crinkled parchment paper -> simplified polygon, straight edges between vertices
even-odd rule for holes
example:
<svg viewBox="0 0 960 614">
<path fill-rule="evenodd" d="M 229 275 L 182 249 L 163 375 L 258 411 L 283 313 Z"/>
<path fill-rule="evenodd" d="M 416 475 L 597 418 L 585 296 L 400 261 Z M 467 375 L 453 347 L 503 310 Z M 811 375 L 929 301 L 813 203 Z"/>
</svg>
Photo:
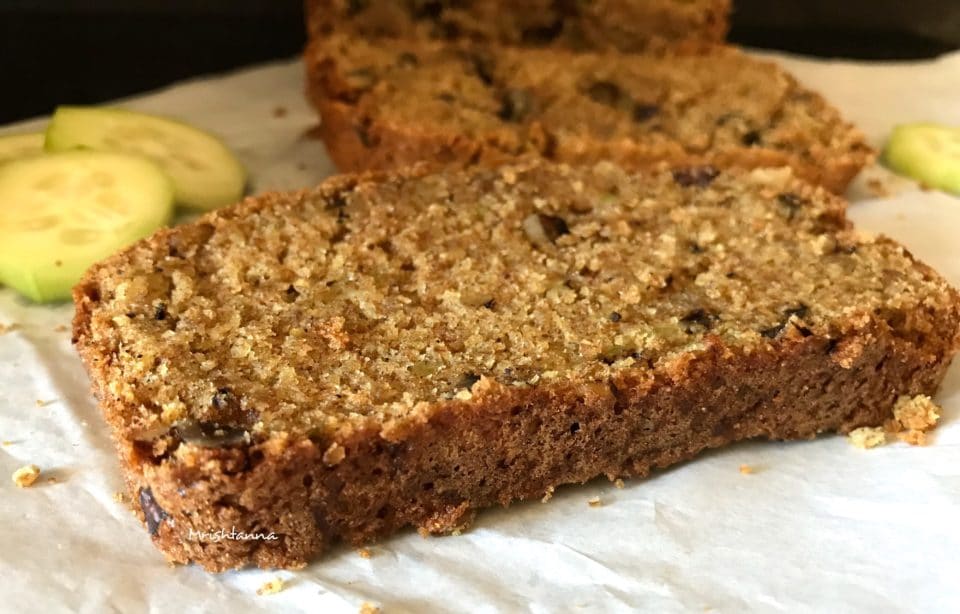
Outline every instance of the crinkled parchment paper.
<svg viewBox="0 0 960 614">
<path fill-rule="evenodd" d="M 618 488 L 604 480 L 559 490 L 549 503 L 532 502 L 480 513 L 476 526 L 461 536 L 424 539 L 410 530 L 371 548 L 370 559 L 344 547 L 300 572 L 245 571 L 212 576 L 195 567 L 169 568 L 126 506 L 113 498 L 122 487 L 109 435 L 88 392 L 88 381 L 68 341 L 72 307 L 33 307 L 0 288 L 0 323 L 18 325 L 0 338 L 0 441 L 0 557 L 0 610 L 50 612 L 275 610 L 355 613 L 364 601 L 379 605 L 387 612 L 463 611 L 476 612 L 779 611 L 960 612 L 960 369 L 954 367 L 938 399 L 947 411 L 928 448 L 897 443 L 864 452 L 836 435 L 799 443 L 752 442 L 705 454 L 699 459 Z M 221 134 L 251 170 L 254 191 L 307 186 L 330 174 L 331 166 L 321 144 L 307 134 L 317 121 L 303 100 L 300 65 L 294 60 L 187 83 L 119 103 L 132 108 L 175 116 Z M 777 57 L 805 83 L 823 92 L 878 145 L 898 121 L 931 120 L 960 125 L 960 53 L 936 61 L 883 65 Z M 852 191 L 851 215 L 866 229 L 890 234 L 960 285 L 960 200 L 893 178 L 881 169 L 870 169 Z M 44 474 L 32 489 L 16 489 L 8 476 L 26 462 L 40 465 Z M 276 576 L 286 580 L 286 590 L 270 596 L 256 596 L 257 587 Z M 737 470 L 743 463 L 755 469 L 748 476 Z M 37 128 L 39 120 L 8 129 Z"/>
</svg>

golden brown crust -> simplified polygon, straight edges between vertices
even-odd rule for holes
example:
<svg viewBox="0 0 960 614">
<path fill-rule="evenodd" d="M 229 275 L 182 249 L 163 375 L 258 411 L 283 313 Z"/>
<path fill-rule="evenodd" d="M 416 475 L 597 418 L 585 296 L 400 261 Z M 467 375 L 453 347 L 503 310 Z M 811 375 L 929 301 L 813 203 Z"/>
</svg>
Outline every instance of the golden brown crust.
<svg viewBox="0 0 960 614">
<path fill-rule="evenodd" d="M 527 165 L 436 176 L 419 169 L 400 174 L 334 177 L 312 192 L 264 195 L 176 229 L 163 231 L 94 267 L 75 290 L 74 339 L 118 448 L 129 493 L 159 548 L 175 562 L 194 561 L 213 571 L 246 565 L 299 567 L 338 540 L 361 544 L 411 524 L 430 532 L 459 530 L 484 506 L 541 497 L 556 487 L 601 475 L 631 477 L 693 457 L 702 450 L 749 438 L 794 439 L 884 423 L 899 397 L 934 393 L 960 341 L 960 299 L 937 275 L 887 239 L 855 238 L 844 219 L 842 201 L 779 172 L 716 173 L 708 168 L 631 176 L 609 165 L 571 170 L 534 161 Z M 372 343 L 328 395 L 305 377 L 314 361 L 324 365 L 317 382 L 335 370 L 334 358 L 349 357 L 371 324 L 366 316 L 321 327 L 307 349 L 328 354 L 278 356 L 268 345 L 252 345 L 254 359 L 235 354 L 236 343 L 286 343 L 296 331 L 275 328 L 261 340 L 235 328 L 213 348 L 185 351 L 170 341 L 179 335 L 201 335 L 195 342 L 205 345 L 235 312 L 247 327 L 290 310 L 299 323 L 334 303 L 311 289 L 327 287 L 321 275 L 300 286 L 293 303 L 271 291 L 270 281 L 299 266 L 296 242 L 303 242 L 308 276 L 339 259 L 322 251 L 329 232 L 336 232 L 354 297 L 372 277 L 395 289 L 393 275 L 438 265 L 446 245 L 470 243 L 454 233 L 461 220 L 484 220 L 466 225 L 481 253 L 514 254 L 511 271 L 527 271 L 515 297 L 501 296 L 499 305 L 468 299 L 464 308 L 431 303 L 429 311 L 463 323 L 456 330 L 428 329 L 430 346 L 443 340 L 455 349 L 450 365 L 428 365 L 429 386 L 419 384 L 418 348 L 405 358 L 401 341 L 386 341 L 386 329 L 373 330 Z M 653 320 L 647 345 L 630 354 L 550 349 L 518 383 L 472 362 L 475 348 L 512 329 L 511 312 L 532 323 L 539 309 L 560 319 L 523 332 L 526 339 L 562 328 L 565 309 L 597 300 L 616 269 L 602 266 L 604 277 L 568 277 L 583 290 L 578 297 L 529 294 L 543 265 L 616 245 L 618 228 L 638 250 L 616 252 L 616 261 L 630 260 L 629 274 L 665 256 L 673 269 L 675 299 L 653 293 L 637 305 L 664 312 Z M 593 342 L 613 326 L 623 334 L 644 312 L 601 304 L 602 324 L 577 317 L 581 345 Z M 436 296 L 482 284 L 489 262 L 468 277 L 427 278 L 399 289 L 409 299 L 417 288 Z M 567 229 L 554 245 L 529 245 L 528 210 L 536 205 L 543 216 L 563 215 Z M 406 391 L 423 393 L 420 401 L 374 403 L 353 393 L 371 383 L 382 384 L 398 372 Z M 290 390 L 280 381 L 290 365 L 304 372 L 293 392 L 310 393 L 287 413 L 269 403 Z M 280 263 L 245 276 L 241 288 L 229 286 L 233 265 L 246 257 L 257 268 L 270 263 L 272 244 L 285 246 Z M 408 261 L 402 234 L 427 228 L 424 261 Z M 446 396 L 446 369 L 478 371 L 458 393 Z M 190 435 L 181 415 L 192 421 L 211 419 L 232 433 Z M 195 328 L 191 322 L 220 303 L 228 306 L 223 319 Z M 716 318 L 692 303 L 704 287 L 715 299 Z M 660 255 L 649 238 L 670 236 L 678 251 Z M 546 365 L 568 354 L 572 361 L 550 377 Z M 211 538 L 219 531 L 258 535 L 256 539 Z M 375 356 L 389 344 L 397 371 Z M 230 386 L 240 401 L 220 399 L 218 386 Z M 603 199 L 591 190 L 612 187 L 620 199 Z M 646 285 L 618 285 L 615 300 Z M 805 304 L 780 313 L 806 287 Z M 258 399 L 254 378 L 268 382 L 267 396 Z M 469 324 L 477 313 L 491 323 L 485 328 Z M 513 348 L 506 355 L 518 365 L 524 351 Z M 163 373 L 169 386 L 149 387 Z M 377 244 L 385 255 L 366 261 Z M 510 283 L 493 272 L 501 291 Z M 579 188 L 584 202 L 568 199 Z M 496 222 L 477 213 L 504 215 Z M 193 283 L 195 293 L 179 297 Z"/>
<path fill-rule="evenodd" d="M 537 155 L 559 162 L 575 164 L 609 160 L 632 169 L 650 168 L 660 164 L 754 168 L 790 165 L 803 178 L 840 194 L 874 155 L 862 136 L 816 93 L 805 89 L 773 64 L 752 59 L 727 48 L 676 54 L 670 59 L 551 53 L 405 41 L 376 44 L 335 36 L 312 42 L 306 52 L 307 94 L 322 118 L 321 135 L 337 168 L 344 172 L 396 169 L 420 160 L 447 166 L 496 165 L 521 155 Z M 505 118 L 503 101 L 519 94 L 530 109 L 522 119 Z M 416 64 L 400 66 L 399 58 L 416 58 Z M 610 73 L 609 65 L 629 67 Z M 626 103 L 631 95 L 637 99 L 632 108 Z M 758 82 L 766 84 L 762 93 L 755 90 Z"/>
</svg>

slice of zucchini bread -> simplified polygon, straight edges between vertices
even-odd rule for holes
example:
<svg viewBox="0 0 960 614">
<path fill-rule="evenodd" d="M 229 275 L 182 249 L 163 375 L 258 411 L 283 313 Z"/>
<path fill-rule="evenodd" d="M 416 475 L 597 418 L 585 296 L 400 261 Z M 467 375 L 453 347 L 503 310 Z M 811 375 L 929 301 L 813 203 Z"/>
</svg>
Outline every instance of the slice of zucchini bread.
<svg viewBox="0 0 960 614">
<path fill-rule="evenodd" d="M 706 53 L 679 53 L 673 56 L 567 53 L 560 51 L 406 41 L 371 42 L 337 36 L 313 43 L 306 52 L 308 92 L 322 119 L 321 134 L 336 165 L 343 171 L 397 168 L 420 160 L 456 165 L 495 164 L 528 152 L 561 162 L 585 164 L 607 159 L 632 168 L 642 168 L 665 160 L 678 165 L 794 166 L 799 176 L 840 193 L 873 155 L 862 136 L 822 99 L 772 63 L 753 59 L 733 49 L 717 47 Z"/>
<path fill-rule="evenodd" d="M 352 34 L 361 37 L 391 37 L 447 40 L 457 38 L 526 46 L 547 46 L 577 50 L 592 49 L 616 49 L 628 52 L 655 50 L 669 44 L 722 43 L 729 28 L 730 0 L 594 0 L 590 1 L 520 0 L 506 2 L 496 0 L 306 0 L 306 17 L 309 35 L 313 37 L 325 37 L 335 32 Z"/>
<path fill-rule="evenodd" d="M 749 438 L 790 439 L 884 423 L 899 395 L 933 394 L 958 346 L 959 296 L 946 282 L 892 240 L 859 236 L 845 219 L 843 200 L 793 178 L 790 170 L 719 171 L 710 167 L 667 168 L 631 174 L 607 162 L 579 169 L 535 160 L 498 168 L 428 174 L 421 170 L 331 178 L 312 191 L 263 195 L 152 237 L 92 268 L 75 291 L 74 339 L 117 445 L 130 493 L 157 546 L 174 562 L 194 561 L 214 571 L 250 564 L 297 567 L 338 540 L 361 544 L 410 524 L 434 533 L 461 528 L 477 508 L 543 496 L 555 487 L 600 476 L 631 477 L 693 457 L 702 450 Z M 220 531 L 275 535 L 274 540 L 211 540 Z"/>
</svg>

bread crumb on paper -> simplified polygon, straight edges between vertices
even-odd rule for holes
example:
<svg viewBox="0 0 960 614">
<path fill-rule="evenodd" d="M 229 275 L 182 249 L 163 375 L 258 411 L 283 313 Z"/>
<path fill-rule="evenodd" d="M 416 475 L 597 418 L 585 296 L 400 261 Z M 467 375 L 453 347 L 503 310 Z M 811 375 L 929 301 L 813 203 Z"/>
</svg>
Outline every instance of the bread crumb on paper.
<svg viewBox="0 0 960 614">
<path fill-rule="evenodd" d="M 898 398 L 893 410 L 894 417 L 884 425 L 887 434 L 894 436 L 901 441 L 913 446 L 924 446 L 928 444 L 927 433 L 936 426 L 941 416 L 942 410 L 928 395 L 917 395 L 912 397 L 904 395 Z"/>
<path fill-rule="evenodd" d="M 625 485 L 623 480 L 618 478 L 614 482 L 614 486 L 618 489 L 622 489 L 626 486 Z"/>
<path fill-rule="evenodd" d="M 45 407 L 54 403 L 58 400 L 55 399 L 47 400 L 37 399 L 36 402 L 36 406 L 40 408 Z"/>
<path fill-rule="evenodd" d="M 381 608 L 373 603 L 365 602 L 361 604 L 358 614 L 380 614 Z"/>
<path fill-rule="evenodd" d="M 891 192 L 890 187 L 879 178 L 870 178 L 866 183 L 868 189 L 872 195 L 879 198 L 890 196 Z"/>
<path fill-rule="evenodd" d="M 548 502 L 553 496 L 554 490 L 554 486 L 549 486 L 540 502 L 544 503 Z"/>
<path fill-rule="evenodd" d="M 125 503 L 126 501 L 126 497 L 125 493 L 119 491 L 115 492 L 114 492 L 112 496 L 113 500 L 119 503 Z"/>
<path fill-rule="evenodd" d="M 880 427 L 861 427 L 851 431 L 848 435 L 848 439 L 851 444 L 860 449 L 868 449 L 883 445 L 886 441 L 886 434 L 884 428 Z"/>
<path fill-rule="evenodd" d="M 40 469 L 35 465 L 31 464 L 20 467 L 13 473 L 12 478 L 13 482 L 20 488 L 24 488 L 32 486 L 36 481 L 40 474 Z"/>
<path fill-rule="evenodd" d="M 897 401 L 893 410 L 895 419 L 903 429 L 920 431 L 925 432 L 935 427 L 940 418 L 942 409 L 929 396 L 921 395 L 910 397 L 903 395 Z"/>
<path fill-rule="evenodd" d="M 917 430 L 908 430 L 896 434 L 897 439 L 912 446 L 926 446 L 928 442 L 927 437 L 925 432 Z"/>
<path fill-rule="evenodd" d="M 851 443 L 858 448 L 867 449 L 885 444 L 891 436 L 910 445 L 919 446 L 927 445 L 927 432 L 936 426 L 943 410 L 927 395 L 908 396 L 904 395 L 898 398 L 893 409 L 893 418 L 889 420 L 881 427 L 861 427 L 850 432 L 848 436 Z"/>
<path fill-rule="evenodd" d="M 598 497 L 591 497 L 587 502 L 590 507 L 600 507 L 603 505 L 602 500 Z"/>
<path fill-rule="evenodd" d="M 372 554 L 370 550 L 366 548 L 361 548 L 357 550 L 357 554 L 362 558 L 366 559 L 370 559 L 372 556 Z"/>
<path fill-rule="evenodd" d="M 739 467 L 739 472 L 745 475 L 754 474 L 754 468 L 747 464 L 741 464 Z"/>
<path fill-rule="evenodd" d="M 284 581 L 280 578 L 274 578 L 266 582 L 256 591 L 258 595 L 267 595 L 279 593 L 284 587 Z"/>
</svg>

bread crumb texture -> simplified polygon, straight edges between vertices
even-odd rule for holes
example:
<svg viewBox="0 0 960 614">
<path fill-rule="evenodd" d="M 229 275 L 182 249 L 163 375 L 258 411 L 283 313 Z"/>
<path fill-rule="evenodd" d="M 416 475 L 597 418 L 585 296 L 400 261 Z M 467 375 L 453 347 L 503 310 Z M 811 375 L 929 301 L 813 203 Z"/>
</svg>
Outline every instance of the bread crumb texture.
<svg viewBox="0 0 960 614">
<path fill-rule="evenodd" d="M 256 590 L 258 595 L 269 595 L 278 593 L 284 589 L 284 581 L 280 578 L 274 578 L 266 582 Z"/>
<path fill-rule="evenodd" d="M 327 449 L 322 458 L 324 463 L 329 466 L 333 466 L 339 464 L 345 457 L 345 452 L 344 448 L 335 442 Z"/>
<path fill-rule="evenodd" d="M 368 602 L 364 602 L 360 607 L 359 614 L 380 614 L 382 608 L 372 603 Z"/>
<path fill-rule="evenodd" d="M 747 464 L 741 464 L 739 468 L 739 472 L 742 474 L 746 475 L 754 473 L 754 468 Z"/>
<path fill-rule="evenodd" d="M 40 469 L 35 465 L 31 464 L 20 467 L 12 475 L 13 484 L 21 488 L 31 487 L 36 481 L 40 474 Z"/>
<path fill-rule="evenodd" d="M 842 200 L 792 178 L 789 169 L 720 172 L 708 167 L 630 174 L 611 164 L 574 168 L 531 162 L 499 169 L 420 176 L 400 174 L 381 181 L 346 177 L 293 196 L 270 195 L 161 234 L 93 270 L 87 282 L 99 298 L 84 345 L 111 358 L 100 365 L 106 395 L 133 409 L 118 418 L 131 438 L 145 441 L 179 423 L 181 439 L 219 443 L 285 432 L 320 438 L 348 425 L 361 425 L 372 419 L 396 428 L 443 405 L 477 403 L 502 388 L 550 387 L 563 382 L 603 383 L 620 372 L 658 369 L 718 342 L 747 351 L 808 336 L 841 337 L 879 317 L 904 338 L 938 334 L 937 313 L 956 315 L 955 296 L 945 282 L 890 240 L 860 236 L 848 228 Z M 834 347 L 832 360 L 847 369 L 865 349 L 859 340 Z M 334 442 L 322 457 L 329 466 L 343 461 L 345 449 Z M 196 422 L 224 427 L 206 433 Z"/>
</svg>

